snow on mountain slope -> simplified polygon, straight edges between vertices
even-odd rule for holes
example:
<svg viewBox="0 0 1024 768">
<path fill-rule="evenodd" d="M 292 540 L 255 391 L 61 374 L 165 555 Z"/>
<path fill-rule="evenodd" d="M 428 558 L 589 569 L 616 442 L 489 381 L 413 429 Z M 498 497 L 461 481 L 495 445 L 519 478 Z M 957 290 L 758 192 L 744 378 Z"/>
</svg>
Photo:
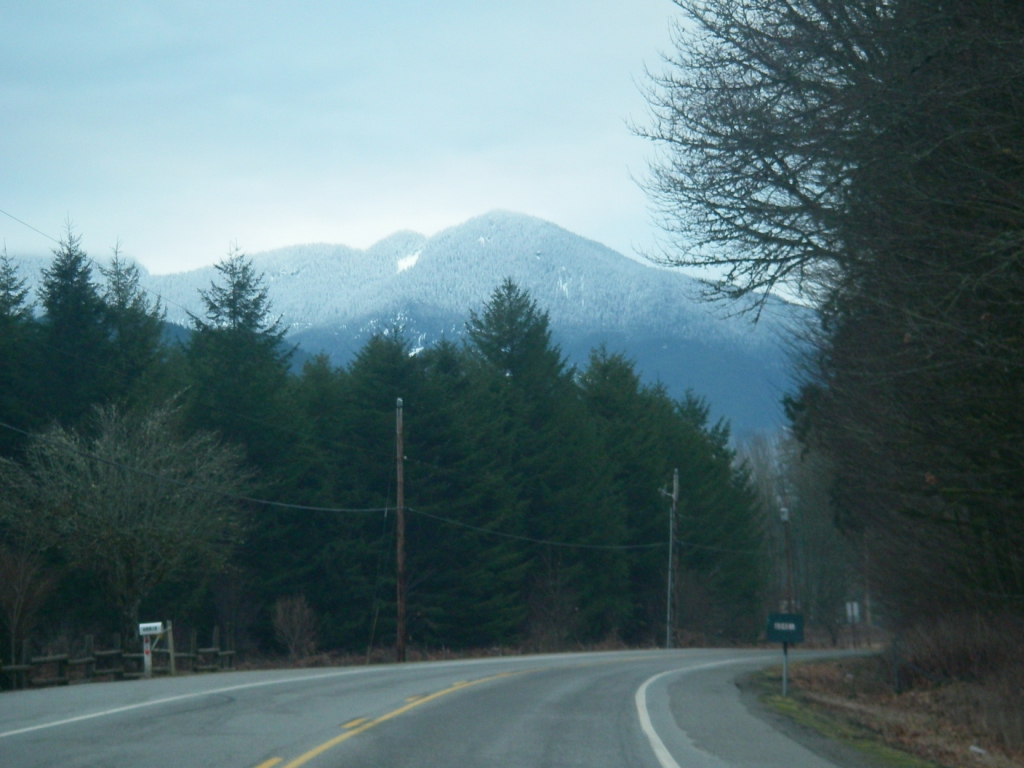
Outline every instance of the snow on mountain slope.
<svg viewBox="0 0 1024 768">
<path fill-rule="evenodd" d="M 372 332 L 402 322 L 415 345 L 460 334 L 470 310 L 479 310 L 495 287 L 507 276 L 530 291 L 540 308 L 549 312 L 555 337 L 573 363 L 584 363 L 590 347 L 602 343 L 635 358 L 639 369 L 649 381 L 661 381 L 677 396 L 690 387 L 710 400 L 715 414 L 729 416 L 741 431 L 772 427 L 782 420 L 777 399 L 791 385 L 779 331 L 800 311 L 780 301 L 771 301 L 762 322 L 754 327 L 747 317 L 727 317 L 697 300 L 699 282 L 681 273 L 647 266 L 541 219 L 497 210 L 428 237 L 412 232 L 398 232 L 364 250 L 329 244 L 299 245 L 251 255 L 255 266 L 266 278 L 274 311 L 282 315 L 291 339 L 309 353 L 327 351 L 337 363 L 345 362 Z M 188 325 L 187 311 L 202 313 L 198 292 L 218 277 L 210 267 L 174 275 L 143 275 L 146 288 L 167 298 L 168 320 Z"/>
<path fill-rule="evenodd" d="M 752 329 L 747 319 L 716 317 L 710 309 L 696 302 L 697 282 L 684 274 L 647 267 L 590 240 L 575 235 L 551 223 L 519 214 L 493 212 L 429 237 L 407 232 L 395 234 L 366 250 L 320 244 L 295 246 L 253 255 L 254 265 L 266 275 L 275 307 L 295 332 L 320 325 L 346 325 L 368 317 L 402 313 L 414 307 L 465 317 L 470 308 L 479 308 L 496 285 L 507 276 L 529 290 L 540 305 L 550 313 L 553 325 L 625 331 L 632 327 L 702 338 L 727 336 L 742 343 L 760 343 L 771 323 Z M 147 285 L 174 301 L 198 311 L 196 289 L 206 287 L 215 276 L 212 267 L 183 274 L 147 277 Z M 183 322 L 185 314 L 169 306 L 169 319 Z"/>
</svg>

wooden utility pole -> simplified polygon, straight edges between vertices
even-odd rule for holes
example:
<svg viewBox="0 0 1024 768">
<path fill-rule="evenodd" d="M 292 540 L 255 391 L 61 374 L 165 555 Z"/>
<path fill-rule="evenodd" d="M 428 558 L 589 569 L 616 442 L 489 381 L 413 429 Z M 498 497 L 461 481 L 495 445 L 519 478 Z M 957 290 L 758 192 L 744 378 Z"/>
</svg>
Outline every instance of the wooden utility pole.
<svg viewBox="0 0 1024 768">
<path fill-rule="evenodd" d="M 790 534 L 790 520 L 789 511 L 786 506 L 782 506 L 780 510 L 780 514 L 784 529 L 784 537 L 786 568 L 786 613 L 794 613 L 793 575 L 792 552 Z"/>
<path fill-rule="evenodd" d="M 396 529 L 397 609 L 396 656 L 398 662 L 406 662 L 405 601 L 405 530 L 404 507 L 404 460 L 403 437 L 403 401 L 399 397 L 396 402 L 397 505 Z"/>
<path fill-rule="evenodd" d="M 673 471 L 673 488 L 671 496 L 672 502 L 670 510 L 669 529 L 669 544 L 667 590 L 666 607 L 666 636 L 665 647 L 669 650 L 672 646 L 672 618 L 674 554 L 674 541 L 675 537 L 674 528 L 679 490 L 679 483 L 678 468 Z"/>
</svg>

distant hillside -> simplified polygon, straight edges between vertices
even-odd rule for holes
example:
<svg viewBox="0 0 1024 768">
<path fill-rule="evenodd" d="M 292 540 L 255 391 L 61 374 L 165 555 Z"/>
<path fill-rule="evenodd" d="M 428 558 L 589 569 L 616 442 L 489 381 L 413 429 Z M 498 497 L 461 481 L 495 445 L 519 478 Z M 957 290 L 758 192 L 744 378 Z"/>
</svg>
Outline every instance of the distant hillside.
<svg viewBox="0 0 1024 768">
<path fill-rule="evenodd" d="M 425 345 L 442 336 L 459 337 L 470 309 L 479 309 L 498 282 L 508 276 L 527 289 L 550 315 L 555 338 L 572 362 L 583 364 L 591 348 L 602 343 L 633 358 L 647 381 L 660 381 L 678 396 L 689 387 L 710 401 L 715 415 L 730 418 L 737 433 L 773 428 L 782 422 L 778 400 L 791 384 L 780 332 L 800 311 L 780 301 L 770 302 L 762 322 L 753 327 L 747 318 L 719 316 L 695 298 L 699 287 L 694 279 L 680 273 L 646 266 L 543 220 L 507 212 L 491 212 L 428 238 L 412 232 L 399 232 L 364 250 L 325 244 L 300 245 L 252 255 L 255 264 L 266 276 L 275 309 L 290 327 L 289 338 L 309 354 L 325 351 L 338 363 L 345 363 L 373 331 L 401 322 L 416 345 Z M 199 312 L 198 289 L 208 287 L 217 274 L 212 267 L 186 273 L 145 277 L 146 287 L 168 298 L 168 320 L 185 324 L 188 316 L 177 304 Z"/>
</svg>

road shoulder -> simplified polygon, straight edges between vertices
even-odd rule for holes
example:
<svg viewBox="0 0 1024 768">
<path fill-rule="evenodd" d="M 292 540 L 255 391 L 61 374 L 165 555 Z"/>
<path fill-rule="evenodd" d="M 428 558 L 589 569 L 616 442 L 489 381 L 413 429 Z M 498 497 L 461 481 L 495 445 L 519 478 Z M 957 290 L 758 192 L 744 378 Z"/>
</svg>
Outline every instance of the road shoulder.
<svg viewBox="0 0 1024 768">
<path fill-rule="evenodd" d="M 742 674 L 735 682 L 744 705 L 750 713 L 808 750 L 841 768 L 940 768 L 935 764 L 884 745 L 868 733 L 812 707 L 795 697 L 783 698 L 780 693 L 781 681 L 778 668 Z"/>
</svg>

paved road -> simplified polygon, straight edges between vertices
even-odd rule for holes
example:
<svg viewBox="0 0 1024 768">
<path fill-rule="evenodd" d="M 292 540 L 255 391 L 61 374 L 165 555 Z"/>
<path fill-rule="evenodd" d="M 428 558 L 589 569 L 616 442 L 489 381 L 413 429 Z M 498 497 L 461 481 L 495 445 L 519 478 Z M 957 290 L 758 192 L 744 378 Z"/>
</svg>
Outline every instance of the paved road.
<svg viewBox="0 0 1024 768">
<path fill-rule="evenodd" d="M 581 766 L 588 768 L 714 768 L 735 767 L 833 768 L 745 711 L 732 680 L 740 673 L 778 661 L 778 655 L 762 651 L 684 650 L 573 654 L 351 668 L 230 673 L 8 693 L 0 696 L 0 767 L 225 766 L 248 768 L 402 767 L 433 768 Z"/>
</svg>

